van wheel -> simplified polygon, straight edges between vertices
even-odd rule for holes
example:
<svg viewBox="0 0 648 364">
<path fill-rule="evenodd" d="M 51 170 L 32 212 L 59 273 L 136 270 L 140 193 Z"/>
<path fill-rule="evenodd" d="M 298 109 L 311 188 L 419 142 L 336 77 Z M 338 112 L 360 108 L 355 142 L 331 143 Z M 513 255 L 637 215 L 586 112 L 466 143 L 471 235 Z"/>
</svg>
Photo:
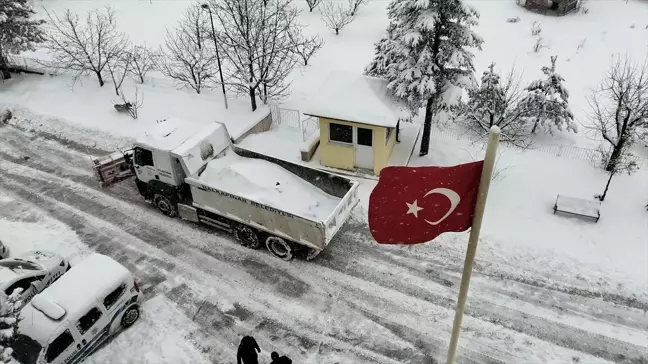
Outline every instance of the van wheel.
<svg viewBox="0 0 648 364">
<path fill-rule="evenodd" d="M 239 243 L 244 246 L 253 249 L 257 249 L 261 247 L 262 243 L 258 233 L 253 228 L 243 225 L 237 225 L 234 229 L 235 236 Z"/>
<path fill-rule="evenodd" d="M 153 200 L 154 205 L 166 216 L 173 217 L 177 216 L 177 211 L 175 205 L 171 203 L 171 202 L 166 196 L 159 194 L 155 194 Z"/>
<path fill-rule="evenodd" d="M 124 328 L 127 328 L 131 326 L 139 319 L 140 315 L 140 314 L 139 310 L 137 306 L 130 306 L 126 311 L 122 317 L 121 323 Z"/>
<path fill-rule="evenodd" d="M 269 251 L 274 255 L 279 258 L 284 260 L 289 261 L 293 258 L 293 250 L 291 246 L 283 239 L 275 236 L 271 236 L 266 239 L 266 246 Z"/>
</svg>

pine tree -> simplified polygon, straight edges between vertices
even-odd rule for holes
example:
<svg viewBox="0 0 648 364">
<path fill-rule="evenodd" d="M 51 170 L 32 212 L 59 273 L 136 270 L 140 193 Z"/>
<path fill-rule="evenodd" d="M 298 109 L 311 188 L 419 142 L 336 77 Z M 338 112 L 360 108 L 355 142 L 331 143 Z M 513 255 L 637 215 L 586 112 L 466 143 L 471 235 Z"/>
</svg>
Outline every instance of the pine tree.
<svg viewBox="0 0 648 364">
<path fill-rule="evenodd" d="M 390 23 L 387 29 L 387 36 L 377 43 L 375 57 L 365 71 L 369 75 L 386 78 L 389 82 L 389 87 L 395 96 L 407 102 L 414 115 L 420 107 L 425 106 L 425 120 L 420 155 L 428 154 L 432 118 L 433 114 L 456 104 L 462 95 L 460 91 L 475 84 L 473 60 L 474 56 L 469 49 L 474 48 L 481 49 L 482 39 L 470 29 L 477 24 L 479 15 L 475 9 L 464 6 L 461 0 L 393 0 L 388 7 Z"/>
<path fill-rule="evenodd" d="M 7 79 L 11 77 L 8 68 L 8 55 L 34 49 L 34 45 L 44 41 L 44 35 L 40 25 L 45 22 L 42 20 L 34 20 L 29 18 L 35 13 L 27 3 L 27 0 L 0 0 L 0 78 Z"/>
<path fill-rule="evenodd" d="M 498 126 L 502 132 L 500 141 L 522 148 L 527 148 L 531 143 L 531 137 L 525 113 L 524 104 L 520 103 L 522 96 L 519 79 L 514 70 L 509 73 L 507 78 L 502 81 L 500 75 L 494 71 L 495 62 L 482 75 L 480 87 L 468 90 L 469 100 L 462 109 L 462 117 L 468 128 L 480 137 L 486 136 L 492 126 Z"/>
<path fill-rule="evenodd" d="M 523 101 L 526 105 L 528 112 L 528 116 L 535 122 L 531 133 L 536 133 L 539 126 L 543 128 L 547 133 L 552 134 L 555 128 L 561 131 L 565 130 L 570 131 L 577 132 L 577 125 L 573 122 L 574 117 L 569 107 L 569 94 L 563 83 L 566 80 L 556 72 L 556 64 L 557 56 L 551 56 L 551 67 L 543 66 L 542 71 L 547 78 L 532 82 L 526 89 L 528 93 Z"/>
</svg>

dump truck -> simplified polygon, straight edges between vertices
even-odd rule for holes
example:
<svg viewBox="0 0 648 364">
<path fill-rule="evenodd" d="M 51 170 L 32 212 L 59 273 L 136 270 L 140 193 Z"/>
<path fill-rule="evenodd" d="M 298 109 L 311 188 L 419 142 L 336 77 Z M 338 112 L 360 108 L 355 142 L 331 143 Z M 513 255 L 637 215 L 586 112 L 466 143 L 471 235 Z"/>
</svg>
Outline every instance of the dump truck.
<svg viewBox="0 0 648 364">
<path fill-rule="evenodd" d="M 166 120 L 138 139 L 132 149 L 93 159 L 95 173 L 102 186 L 106 187 L 135 174 L 135 183 L 140 194 L 165 215 L 231 232 L 242 245 L 254 249 L 264 246 L 274 255 L 286 261 L 298 256 L 311 260 L 324 250 L 349 217 L 358 200 L 358 182 L 350 178 L 265 155 L 234 145 L 224 124 L 216 122 L 196 127 Z"/>
</svg>

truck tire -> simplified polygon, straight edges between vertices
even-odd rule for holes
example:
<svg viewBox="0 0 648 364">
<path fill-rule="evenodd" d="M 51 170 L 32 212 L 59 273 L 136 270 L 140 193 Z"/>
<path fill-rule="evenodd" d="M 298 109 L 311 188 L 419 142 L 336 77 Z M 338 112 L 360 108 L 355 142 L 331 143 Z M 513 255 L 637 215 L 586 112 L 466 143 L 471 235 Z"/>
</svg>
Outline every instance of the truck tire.
<svg viewBox="0 0 648 364">
<path fill-rule="evenodd" d="M 262 241 L 257 231 L 249 226 L 243 225 L 236 225 L 234 229 L 235 236 L 239 243 L 244 246 L 253 249 L 259 249 L 262 245 Z"/>
<path fill-rule="evenodd" d="M 154 205 L 157 207 L 160 212 L 167 216 L 172 217 L 177 216 L 177 209 L 175 205 L 165 196 L 160 194 L 155 194 L 153 200 Z"/>
<path fill-rule="evenodd" d="M 290 261 L 293 257 L 293 250 L 291 246 L 283 239 L 275 236 L 271 236 L 266 239 L 266 247 L 271 253 L 277 257 L 286 261 Z"/>
</svg>

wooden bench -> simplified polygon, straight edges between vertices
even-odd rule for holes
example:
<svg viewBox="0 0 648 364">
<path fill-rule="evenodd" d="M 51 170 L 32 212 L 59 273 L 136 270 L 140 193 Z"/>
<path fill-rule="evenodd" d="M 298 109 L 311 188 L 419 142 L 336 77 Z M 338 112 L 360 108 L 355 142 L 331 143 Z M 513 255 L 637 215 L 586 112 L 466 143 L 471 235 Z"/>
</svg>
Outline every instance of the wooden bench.
<svg viewBox="0 0 648 364">
<path fill-rule="evenodd" d="M 596 223 L 600 218 L 600 210 L 601 202 L 570 197 L 562 195 L 558 195 L 553 208 L 555 215 L 557 211 L 560 212 L 586 218 L 593 219 Z"/>
</svg>

